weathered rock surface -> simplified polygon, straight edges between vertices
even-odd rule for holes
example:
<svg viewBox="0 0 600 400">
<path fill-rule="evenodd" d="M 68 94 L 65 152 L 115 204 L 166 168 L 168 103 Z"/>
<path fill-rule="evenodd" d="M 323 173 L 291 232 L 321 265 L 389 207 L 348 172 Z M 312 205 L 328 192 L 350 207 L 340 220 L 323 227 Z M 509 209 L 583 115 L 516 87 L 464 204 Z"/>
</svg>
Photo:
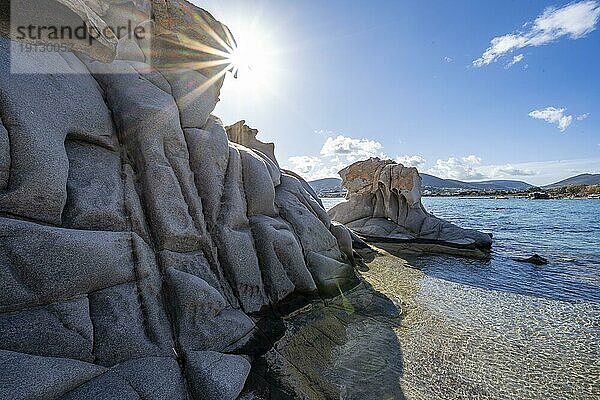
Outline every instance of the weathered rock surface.
<svg viewBox="0 0 600 400">
<path fill-rule="evenodd" d="M 243 119 L 227 128 L 227 133 L 229 140 L 242 145 L 248 147 L 265 155 L 274 163 L 278 165 L 274 154 L 274 143 L 263 143 L 256 138 L 259 130 L 248 127 Z"/>
<path fill-rule="evenodd" d="M 129 399 L 235 399 L 244 387 L 253 356 L 267 343 L 263 327 L 274 314 L 307 304 L 305 299 L 334 296 L 358 283 L 348 255 L 348 240 L 332 223 L 305 181 L 278 168 L 272 145 L 256 140 L 256 132 L 240 123 L 227 130 L 213 112 L 227 65 L 225 55 L 216 69 L 210 46 L 222 53 L 236 45 L 227 28 L 204 11 L 182 0 L 91 1 L 56 1 L 55 7 L 65 7 L 96 24 L 114 26 L 128 18 L 155 29 L 153 41 L 99 40 L 98 46 L 78 53 L 62 52 L 20 54 L 21 67 L 59 65 L 67 74 L 11 74 L 10 51 L 20 51 L 8 37 L 0 37 L 0 365 L 0 398 Z"/>
<path fill-rule="evenodd" d="M 315 305 L 291 318 L 284 319 L 285 335 L 275 343 L 274 347 L 256 361 L 245 391 L 254 395 L 244 398 L 253 399 L 350 399 L 362 400 L 371 399 L 405 399 L 399 383 L 403 372 L 401 347 L 393 328 L 400 324 L 401 311 L 399 307 L 383 295 L 376 293 L 368 283 L 364 282 L 341 296 Z"/>
<path fill-rule="evenodd" d="M 342 184 L 347 190 L 347 201 L 339 204 L 328 211 L 333 220 L 345 225 L 367 241 L 376 242 L 382 247 L 391 250 L 411 250 L 441 252 L 461 255 L 484 256 L 490 251 L 492 240 L 490 235 L 471 229 L 464 229 L 428 213 L 423 206 L 421 200 L 421 179 L 416 168 L 408 168 L 389 160 L 381 160 L 376 157 L 363 161 L 359 161 L 347 167 L 339 173 L 343 180 Z"/>
</svg>

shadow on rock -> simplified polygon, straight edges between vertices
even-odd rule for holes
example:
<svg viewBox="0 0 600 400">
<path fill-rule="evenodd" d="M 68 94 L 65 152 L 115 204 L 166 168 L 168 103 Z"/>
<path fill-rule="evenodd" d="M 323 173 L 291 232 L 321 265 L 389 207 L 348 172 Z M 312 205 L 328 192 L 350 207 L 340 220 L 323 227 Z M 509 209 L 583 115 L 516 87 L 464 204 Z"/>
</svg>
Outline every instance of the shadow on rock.
<svg viewBox="0 0 600 400">
<path fill-rule="evenodd" d="M 274 347 L 255 361 L 241 399 L 405 399 L 399 383 L 403 371 L 401 347 L 393 328 L 399 325 L 402 311 L 389 299 L 375 290 L 367 282 L 362 282 L 359 286 L 332 299 L 315 303 L 283 319 L 286 328 L 283 337 L 274 337 Z"/>
</svg>

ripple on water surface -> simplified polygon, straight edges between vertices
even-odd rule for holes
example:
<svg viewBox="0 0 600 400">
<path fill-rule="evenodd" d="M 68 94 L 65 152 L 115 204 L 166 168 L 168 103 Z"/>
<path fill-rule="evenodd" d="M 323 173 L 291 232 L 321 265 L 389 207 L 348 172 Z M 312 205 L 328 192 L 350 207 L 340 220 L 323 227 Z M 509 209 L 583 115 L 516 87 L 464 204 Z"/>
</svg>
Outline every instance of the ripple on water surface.
<svg viewBox="0 0 600 400">
<path fill-rule="evenodd" d="M 473 398 L 496 399 L 588 399 L 600 397 L 600 200 L 565 200 L 533 201 L 526 199 L 501 199 L 423 198 L 424 206 L 434 214 L 464 227 L 483 230 L 495 234 L 492 258 L 484 261 L 437 255 L 394 257 L 377 257 L 363 276 L 378 290 L 403 306 L 404 316 L 400 325 L 395 328 L 400 343 L 403 362 L 402 388 L 407 399 L 438 399 Z M 549 265 L 537 266 L 516 262 L 511 258 L 528 256 L 537 253 L 549 259 Z M 326 209 L 341 200 L 326 200 Z"/>
<path fill-rule="evenodd" d="M 469 286 L 429 276 L 413 268 L 404 260 L 390 256 L 376 258 L 364 276 L 375 288 L 402 305 L 404 314 L 401 324 L 395 328 L 399 340 L 403 360 L 402 389 L 407 399 L 444 399 L 467 398 L 502 399 L 511 398 L 534 399 L 587 399 L 600 397 L 600 341 L 600 304 L 589 301 L 569 302 Z"/>
</svg>

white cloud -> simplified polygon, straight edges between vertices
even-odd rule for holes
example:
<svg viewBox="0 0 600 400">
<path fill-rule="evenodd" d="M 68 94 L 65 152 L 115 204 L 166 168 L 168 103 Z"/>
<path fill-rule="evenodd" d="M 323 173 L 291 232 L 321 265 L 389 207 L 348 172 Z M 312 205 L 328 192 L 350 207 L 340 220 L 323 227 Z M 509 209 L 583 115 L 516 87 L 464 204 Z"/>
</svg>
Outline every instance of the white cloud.
<svg viewBox="0 0 600 400">
<path fill-rule="evenodd" d="M 305 155 L 289 157 L 288 164 L 283 168 L 292 170 L 298 173 L 309 181 L 329 177 L 337 177 L 339 171 L 348 165 L 356 161 L 374 157 L 386 158 L 385 154 L 381 151 L 383 147 L 381 143 L 376 141 L 362 138 L 353 138 L 341 135 L 327 137 L 320 151 L 320 156 L 309 156 Z M 328 131 L 315 131 L 315 133 L 321 134 L 332 133 Z"/>
<path fill-rule="evenodd" d="M 320 167 L 322 163 L 320 158 L 316 157 L 306 156 L 293 156 L 288 158 L 288 162 L 293 165 L 293 170 L 301 174 L 306 174 L 312 172 L 315 168 Z"/>
<path fill-rule="evenodd" d="M 451 63 L 453 62 L 453 58 L 446 56 L 445 58 L 444 56 L 444 61 L 447 63 Z"/>
<path fill-rule="evenodd" d="M 528 47 L 545 45 L 564 37 L 575 39 L 582 38 L 594 30 L 600 18 L 600 3 L 596 0 L 587 0 L 568 4 L 560 8 L 549 7 L 530 24 L 524 24 L 523 28 L 530 27 L 528 31 L 507 34 L 503 36 L 494 37 L 491 41 L 489 46 L 480 57 L 472 62 L 475 67 L 481 67 L 495 62 L 500 58 L 516 50 Z"/>
<path fill-rule="evenodd" d="M 569 126 L 572 123 L 573 117 L 572 115 L 565 115 L 566 108 L 547 107 L 547 108 L 539 110 L 535 110 L 531 111 L 528 115 L 535 119 L 540 119 L 552 124 L 556 124 L 561 132 L 564 132 Z"/>
<path fill-rule="evenodd" d="M 487 176 L 477 171 L 476 167 L 481 164 L 481 158 L 474 155 L 470 155 L 465 157 L 449 157 L 448 160 L 437 159 L 436 164 L 426 172 L 442 178 L 463 180 L 462 179 L 470 180 L 483 179 Z"/>
<path fill-rule="evenodd" d="M 507 164 L 502 166 L 497 166 L 491 167 L 490 171 L 486 174 L 491 178 L 510 178 L 534 176 L 539 173 L 539 172 L 528 169 L 516 167 L 510 164 Z"/>
<path fill-rule="evenodd" d="M 373 157 L 381 155 L 382 144 L 373 140 L 353 138 L 341 135 L 336 136 L 338 137 L 328 137 L 322 147 L 320 154 L 326 157 L 344 157 L 355 161 L 359 159 Z"/>
<path fill-rule="evenodd" d="M 524 55 L 523 54 L 519 54 L 515 56 L 514 56 L 512 60 L 505 65 L 505 69 L 511 68 L 512 66 L 521 61 L 524 59 Z"/>
<path fill-rule="evenodd" d="M 575 118 L 579 121 L 585 120 L 585 119 L 589 117 L 590 113 L 586 113 L 579 115 Z"/>
<path fill-rule="evenodd" d="M 323 160 L 319 157 L 307 156 L 293 156 L 288 158 L 288 164 L 282 168 L 291 170 L 299 174 L 309 181 L 324 178 L 333 177 L 337 177 L 340 170 L 344 168 L 347 164 L 343 163 L 330 163 L 325 160 Z"/>
<path fill-rule="evenodd" d="M 466 157 L 463 157 L 462 159 L 463 161 L 471 164 L 476 165 L 481 164 L 482 159 L 479 157 L 474 155 L 470 155 Z"/>
<path fill-rule="evenodd" d="M 404 155 L 402 156 L 398 156 L 394 161 L 405 166 L 406 167 L 415 167 L 420 169 L 421 167 L 425 165 L 426 161 L 426 159 L 421 156 L 417 155 L 410 156 L 408 155 Z"/>
<path fill-rule="evenodd" d="M 515 179 L 522 180 L 535 185 L 543 185 L 555 182 L 573 175 L 575 170 L 593 173 L 600 173 L 600 158 L 575 160 L 557 160 L 549 161 L 486 165 L 480 157 L 473 155 L 462 157 L 450 157 L 446 160 L 438 160 L 432 168 L 426 169 L 424 157 L 418 156 L 407 156 L 398 156 L 396 160 L 406 164 L 423 162 L 419 170 L 444 178 L 457 179 L 470 181 L 474 180 L 495 179 Z M 339 177 L 338 172 L 345 167 L 355 161 L 350 161 L 357 156 L 346 157 L 338 152 L 328 153 L 334 156 L 315 156 L 305 155 L 290 157 L 282 168 L 295 171 L 309 181 L 329 177 Z M 360 143 L 369 140 L 363 139 L 355 139 Z M 380 157 L 387 158 L 381 152 Z"/>
</svg>

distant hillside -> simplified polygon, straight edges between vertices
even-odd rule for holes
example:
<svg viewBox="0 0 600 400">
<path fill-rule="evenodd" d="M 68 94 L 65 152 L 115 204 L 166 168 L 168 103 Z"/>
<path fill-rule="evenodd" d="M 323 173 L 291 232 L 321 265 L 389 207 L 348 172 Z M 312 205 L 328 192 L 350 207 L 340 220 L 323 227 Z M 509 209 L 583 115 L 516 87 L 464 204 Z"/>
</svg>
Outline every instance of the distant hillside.
<svg viewBox="0 0 600 400">
<path fill-rule="evenodd" d="M 309 182 L 309 184 L 317 194 L 325 192 L 339 192 L 343 189 L 341 185 L 342 181 L 340 178 L 325 178 Z"/>
<path fill-rule="evenodd" d="M 435 176 L 423 173 L 420 173 L 422 180 L 422 187 L 425 189 L 461 189 L 487 191 L 488 190 L 526 190 L 534 186 L 522 181 L 508 180 L 492 180 L 476 182 L 466 182 L 458 180 L 439 178 Z"/>
<path fill-rule="evenodd" d="M 423 189 L 436 190 L 448 189 L 455 190 L 459 189 L 484 191 L 489 190 L 525 190 L 534 187 L 526 182 L 510 180 L 493 180 L 478 182 L 465 182 L 457 180 L 439 178 L 430 174 L 421 173 Z M 338 192 L 342 190 L 340 178 L 325 178 L 309 182 L 309 183 L 317 193 L 322 192 Z"/>
<path fill-rule="evenodd" d="M 588 185 L 596 185 L 600 184 L 600 174 L 580 174 L 549 185 L 543 187 L 550 189 L 554 188 L 558 188 L 567 186 Z"/>
<path fill-rule="evenodd" d="M 422 187 L 425 189 L 473 189 L 473 187 L 468 183 L 457 180 L 445 179 L 439 178 L 435 176 L 423 173 L 419 173 L 422 179 Z"/>
</svg>

